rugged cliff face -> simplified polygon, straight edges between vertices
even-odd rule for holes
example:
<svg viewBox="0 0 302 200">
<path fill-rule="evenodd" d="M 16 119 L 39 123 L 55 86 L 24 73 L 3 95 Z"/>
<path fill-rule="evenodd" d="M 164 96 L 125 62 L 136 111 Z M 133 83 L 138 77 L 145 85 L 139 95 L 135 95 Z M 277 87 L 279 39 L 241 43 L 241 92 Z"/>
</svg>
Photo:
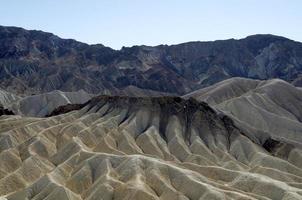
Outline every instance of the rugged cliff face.
<svg viewBox="0 0 302 200">
<path fill-rule="evenodd" d="M 52 34 L 39 31 L 28 31 L 20 28 L 10 27 L 0 27 L 0 73 L 1 87 L 9 91 L 29 94 L 46 92 L 58 89 L 65 91 L 76 91 L 83 89 L 90 93 L 97 93 L 122 89 L 128 86 L 135 86 L 139 88 L 177 94 L 183 94 L 212 84 L 225 79 L 236 76 L 262 79 L 279 78 L 301 85 L 302 57 L 302 44 L 285 38 L 271 35 L 255 35 L 239 40 L 229 40 L 209 42 L 191 42 L 172 46 L 162 45 L 153 47 L 143 46 L 135 46 L 117 51 L 102 45 L 89 45 L 72 40 L 62 39 Z"/>
</svg>

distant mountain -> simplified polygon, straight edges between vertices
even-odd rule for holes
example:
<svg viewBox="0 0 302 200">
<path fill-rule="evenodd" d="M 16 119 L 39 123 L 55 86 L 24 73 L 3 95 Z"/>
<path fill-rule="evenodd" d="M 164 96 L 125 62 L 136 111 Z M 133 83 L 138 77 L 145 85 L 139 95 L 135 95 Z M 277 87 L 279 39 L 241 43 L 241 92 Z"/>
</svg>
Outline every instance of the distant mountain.
<svg viewBox="0 0 302 200">
<path fill-rule="evenodd" d="M 7 91 L 23 94 L 33 94 L 52 91 L 52 90 L 75 91 L 82 89 L 89 93 L 102 93 L 103 91 L 120 90 L 129 86 L 156 91 L 177 94 L 184 94 L 232 77 L 244 77 L 260 79 L 280 78 L 301 87 L 302 85 L 302 44 L 283 37 L 271 35 L 256 35 L 238 40 L 233 39 L 208 42 L 191 42 L 172 46 L 162 45 L 153 47 L 145 46 L 135 46 L 117 51 L 99 44 L 95 45 L 89 45 L 69 39 L 62 39 L 52 34 L 39 31 L 29 31 L 21 28 L 1 26 L 0 31 L 0 86 Z"/>
</svg>

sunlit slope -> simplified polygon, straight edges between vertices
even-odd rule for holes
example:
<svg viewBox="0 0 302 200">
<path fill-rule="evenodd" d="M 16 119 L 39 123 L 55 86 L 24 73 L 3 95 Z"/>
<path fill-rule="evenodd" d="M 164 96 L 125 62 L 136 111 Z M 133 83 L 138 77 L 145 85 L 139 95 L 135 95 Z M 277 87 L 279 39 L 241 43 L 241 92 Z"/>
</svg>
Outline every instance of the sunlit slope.
<svg viewBox="0 0 302 200">
<path fill-rule="evenodd" d="M 56 108 L 63 105 L 72 104 L 81 104 L 86 102 L 93 96 L 82 90 L 75 92 L 64 92 L 56 90 L 51 92 L 40 94 L 28 96 L 20 97 L 6 91 L 0 90 L 0 106 L 1 104 L 7 109 L 11 110 L 16 114 L 24 116 L 39 117 L 43 117 L 49 114 Z"/>
<path fill-rule="evenodd" d="M 203 199 L 260 199 L 289 200 L 302 198 L 302 156 L 300 146 L 289 141 L 271 139 L 269 135 L 249 137 L 252 133 L 243 131 L 235 127 L 230 119 L 222 114 L 218 114 L 207 105 L 191 99 L 187 100 L 171 97 L 149 98 L 111 97 L 101 96 L 93 99 L 81 109 L 64 114 L 47 118 L 34 118 L 15 116 L 1 116 L 0 121 L 0 193 L 4 198 L 17 200 L 30 199 L 87 199 L 91 200 L 98 199 L 138 199 L 172 199 L 194 200 Z"/>
<path fill-rule="evenodd" d="M 9 92 L 0 89 L 0 106 L 2 105 L 3 107 L 13 111 L 16 114 L 24 116 L 35 117 L 44 117 L 48 115 L 55 109 L 61 106 L 69 104 L 81 104 L 85 103 L 89 100 L 96 95 L 90 94 L 83 90 L 72 92 L 64 92 L 59 90 L 55 90 L 50 92 L 40 94 L 25 96 L 21 97 Z M 130 86 L 120 90 L 105 90 L 100 93 L 102 94 L 124 96 L 166 96 L 171 94 L 158 92 L 155 91 L 138 88 L 134 86 Z"/>
<path fill-rule="evenodd" d="M 200 101 L 206 101 L 212 106 L 226 113 L 234 119 L 237 125 L 242 128 L 251 129 L 250 132 L 256 133 L 257 131 L 260 136 L 264 132 L 272 136 L 272 137 L 293 142 L 302 143 L 302 139 L 301 135 L 302 131 L 302 90 L 284 81 L 277 79 L 262 81 L 239 78 L 232 78 L 209 87 L 193 92 L 185 97 L 193 97 Z"/>
</svg>

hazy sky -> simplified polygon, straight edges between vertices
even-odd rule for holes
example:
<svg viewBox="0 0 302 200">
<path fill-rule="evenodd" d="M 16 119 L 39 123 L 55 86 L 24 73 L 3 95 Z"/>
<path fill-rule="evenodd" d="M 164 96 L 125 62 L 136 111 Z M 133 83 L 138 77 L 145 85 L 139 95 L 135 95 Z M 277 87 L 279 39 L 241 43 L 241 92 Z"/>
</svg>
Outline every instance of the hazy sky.
<svg viewBox="0 0 302 200">
<path fill-rule="evenodd" d="M 241 38 L 251 34 L 262 33 L 269 33 L 284 36 L 295 40 L 302 41 L 302 0 L 0 0 L 1 5 L 0 10 L 0 24 L 10 26 L 19 26 L 29 29 L 36 29 L 51 32 L 63 38 L 71 38 L 91 44 L 100 43 L 113 48 L 118 49 L 123 46 L 142 45 L 174 44 L 188 41 L 225 39 L 232 38 Z"/>
</svg>

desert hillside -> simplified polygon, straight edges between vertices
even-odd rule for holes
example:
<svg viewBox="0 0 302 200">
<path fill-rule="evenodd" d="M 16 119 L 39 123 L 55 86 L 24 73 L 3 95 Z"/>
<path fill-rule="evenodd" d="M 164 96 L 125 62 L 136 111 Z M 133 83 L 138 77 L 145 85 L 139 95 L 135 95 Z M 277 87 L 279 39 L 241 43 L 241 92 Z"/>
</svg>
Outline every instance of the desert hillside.
<svg viewBox="0 0 302 200">
<path fill-rule="evenodd" d="M 206 104 L 193 99 L 186 100 L 178 97 L 144 97 L 98 96 L 64 114 L 57 111 L 56 115 L 45 118 L 22 117 L 15 115 L 3 115 L 0 119 L 0 192 L 2 199 L 14 200 L 33 199 L 65 199 L 76 200 L 85 199 L 89 200 L 98 199 L 138 199 L 161 199 L 166 200 L 173 199 L 192 200 L 205 199 L 257 199 L 290 200 L 302 198 L 302 158 L 301 143 L 279 138 L 274 138 L 269 134 L 255 135 L 234 125 L 232 119 L 220 112 L 216 111 Z M 64 111 L 64 107 L 58 110 Z"/>
<path fill-rule="evenodd" d="M 301 89 L 279 79 L 275 79 L 262 81 L 242 78 L 233 78 L 218 83 L 206 88 L 195 91 L 183 97 L 187 98 L 192 97 L 200 101 L 205 101 L 218 110 L 226 114 L 232 118 L 237 126 L 244 130 L 246 129 L 254 135 L 259 135 L 268 134 L 275 138 L 277 138 L 294 142 L 302 143 L 302 138 L 300 134 L 302 131 L 302 93 Z"/>
</svg>

